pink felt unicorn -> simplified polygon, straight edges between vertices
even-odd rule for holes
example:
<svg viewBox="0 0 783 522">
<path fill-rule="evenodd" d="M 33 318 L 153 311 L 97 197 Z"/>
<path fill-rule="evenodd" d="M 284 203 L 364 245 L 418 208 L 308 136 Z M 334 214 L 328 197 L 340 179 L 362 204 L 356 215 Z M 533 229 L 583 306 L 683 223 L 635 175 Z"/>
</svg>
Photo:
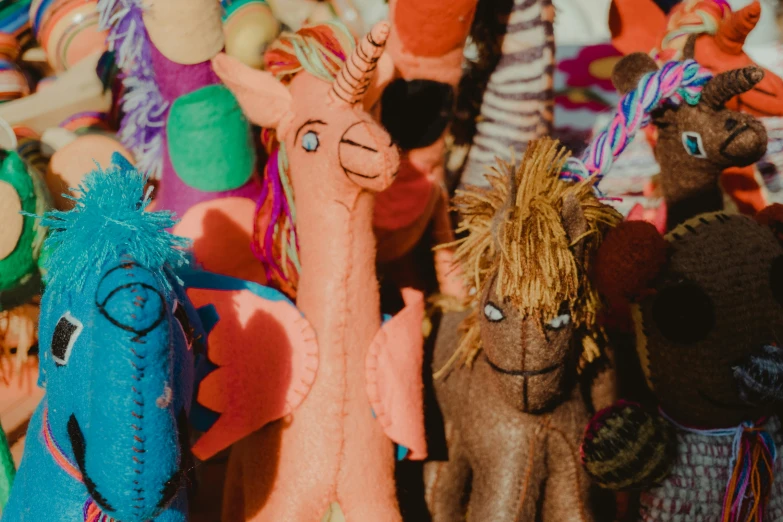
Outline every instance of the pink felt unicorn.
<svg viewBox="0 0 783 522">
<path fill-rule="evenodd" d="M 203 381 L 198 401 L 222 415 L 194 448 L 196 456 L 207 457 L 235 442 L 228 469 L 223 521 L 313 522 L 339 511 L 347 522 L 401 522 L 394 482 L 395 456 L 423 459 L 426 454 L 423 423 L 421 371 L 423 302 L 404 289 L 407 305 L 400 313 L 382 324 L 372 223 L 375 194 L 390 186 L 399 168 L 399 154 L 388 133 L 365 111 L 362 102 L 389 33 L 389 25 L 381 22 L 354 48 L 353 36 L 340 24 L 330 23 L 282 35 L 275 56 L 287 58 L 285 72 L 277 74 L 255 70 L 222 53 L 212 60 L 213 69 L 238 99 L 250 120 L 266 128 L 275 129 L 281 168 L 270 173 L 295 199 L 293 227 L 300 265 L 296 304 L 304 317 L 285 332 L 267 328 L 257 332 L 268 341 L 267 351 L 291 353 L 290 364 L 280 367 L 287 378 L 265 383 L 255 371 L 263 366 L 262 358 L 249 353 L 232 365 L 230 361 Z M 230 341 L 217 339 L 217 350 Z M 267 397 L 283 398 L 270 405 Z"/>
</svg>

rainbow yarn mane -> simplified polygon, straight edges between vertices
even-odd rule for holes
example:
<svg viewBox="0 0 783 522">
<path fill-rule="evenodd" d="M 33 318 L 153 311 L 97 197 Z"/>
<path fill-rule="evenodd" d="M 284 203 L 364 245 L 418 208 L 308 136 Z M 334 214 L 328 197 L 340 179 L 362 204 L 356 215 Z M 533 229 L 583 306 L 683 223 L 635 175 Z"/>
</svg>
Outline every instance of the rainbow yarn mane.
<svg viewBox="0 0 783 522">
<path fill-rule="evenodd" d="M 657 71 L 646 74 L 640 81 L 636 89 L 623 96 L 619 103 L 618 108 L 607 128 L 594 137 L 580 158 L 568 158 L 560 177 L 572 181 L 581 181 L 589 177 L 594 177 L 594 186 L 598 185 L 603 177 L 611 168 L 615 160 L 632 141 L 638 131 L 649 123 L 651 112 L 668 104 L 678 105 L 684 102 L 690 105 L 695 105 L 699 102 L 702 88 L 712 78 L 712 74 L 691 59 L 680 62 L 674 61 L 667 62 Z"/>
<path fill-rule="evenodd" d="M 100 15 L 99 25 L 103 29 L 109 29 L 108 43 L 110 51 L 116 52 L 116 64 L 120 68 L 124 92 L 121 99 L 121 104 L 124 115 L 121 122 L 118 135 L 122 143 L 133 153 L 138 169 L 154 178 L 159 178 L 162 166 L 163 131 L 169 104 L 164 100 L 157 84 L 151 62 L 151 43 L 143 22 L 143 9 L 142 0 L 98 0 L 98 8 Z"/>
<path fill-rule="evenodd" d="M 681 59 L 685 45 L 689 36 L 693 34 L 706 34 L 715 35 L 722 20 L 730 16 L 732 12 L 731 7 L 726 0 L 686 0 L 674 8 L 669 17 L 666 33 L 659 48 L 652 50 L 651 55 L 658 63 Z"/>
<path fill-rule="evenodd" d="M 254 228 L 253 251 L 265 268 L 268 281 L 293 298 L 296 292 L 300 267 L 296 231 L 296 210 L 293 191 L 289 177 L 289 166 L 284 144 L 278 141 L 273 130 L 265 129 L 262 133 L 262 141 L 269 154 L 269 159 L 266 165 L 262 191 L 257 202 L 257 218 Z M 295 33 L 284 33 L 270 47 L 265 56 L 265 69 L 283 83 L 287 85 L 298 72 L 305 71 L 327 82 L 334 81 L 343 64 L 355 46 L 355 40 L 346 27 L 335 21 L 316 26 L 304 27 Z"/>
</svg>

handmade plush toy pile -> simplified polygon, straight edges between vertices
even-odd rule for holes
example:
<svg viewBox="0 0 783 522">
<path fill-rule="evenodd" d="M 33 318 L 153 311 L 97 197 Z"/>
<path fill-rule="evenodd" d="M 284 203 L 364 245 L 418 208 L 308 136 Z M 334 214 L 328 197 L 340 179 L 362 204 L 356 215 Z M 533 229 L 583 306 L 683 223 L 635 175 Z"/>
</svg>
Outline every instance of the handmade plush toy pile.
<svg viewBox="0 0 783 522">
<path fill-rule="evenodd" d="M 578 158 L 547 136 L 552 123 L 553 7 L 548 0 L 476 1 L 382 0 L 91 0 L 76 4 L 57 0 L 23 6 L 28 26 L 56 77 L 21 84 L 31 52 L 23 31 L 0 37 L 0 77 L 16 87 L 0 114 L 0 387 L 28 355 L 38 358 L 43 398 L 26 427 L 8 430 L 25 451 L 18 471 L 0 436 L 0 508 L 3 522 L 237 522 L 568 521 L 783 522 L 782 404 L 783 397 L 783 208 L 747 200 L 746 216 L 724 210 L 726 169 L 750 167 L 764 156 L 769 138 L 757 116 L 777 110 L 779 79 L 751 62 L 740 48 L 758 13 L 755 5 L 734 13 L 720 0 L 686 1 L 639 43 L 616 37 L 626 56 L 615 65 L 612 81 L 623 99 Z M 632 140 L 645 130 L 652 135 L 667 209 L 666 235 L 648 223 L 624 220 L 600 185 Z M 641 44 L 659 50 L 653 56 L 629 51 Z M 625 0 L 616 0 L 614 14 L 627 14 Z"/>
</svg>

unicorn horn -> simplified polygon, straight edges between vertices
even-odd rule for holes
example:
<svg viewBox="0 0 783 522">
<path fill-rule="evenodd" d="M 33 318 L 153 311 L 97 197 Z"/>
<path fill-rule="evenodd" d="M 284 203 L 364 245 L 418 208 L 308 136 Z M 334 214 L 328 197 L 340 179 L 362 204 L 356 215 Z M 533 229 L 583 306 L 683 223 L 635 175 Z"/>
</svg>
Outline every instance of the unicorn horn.
<svg viewBox="0 0 783 522">
<path fill-rule="evenodd" d="M 701 102 L 717 110 L 721 108 L 733 97 L 747 92 L 763 79 L 764 75 L 764 71 L 760 68 L 756 66 L 748 66 L 741 69 L 730 70 L 719 74 L 712 78 L 704 87 L 701 94 Z"/>
<path fill-rule="evenodd" d="M 760 18 L 761 12 L 761 6 L 758 1 L 754 1 L 753 3 L 731 14 L 730 17 L 719 26 L 715 39 L 719 48 L 728 54 L 734 55 L 738 55 L 742 53 L 742 49 L 746 38 L 756 25 Z"/>
<path fill-rule="evenodd" d="M 387 22 L 378 22 L 364 39 L 359 42 L 352 54 L 348 57 L 336 79 L 333 83 L 333 87 L 330 93 L 333 100 L 339 100 L 350 105 L 359 103 L 368 90 L 378 60 L 382 54 L 391 28 Z"/>
</svg>

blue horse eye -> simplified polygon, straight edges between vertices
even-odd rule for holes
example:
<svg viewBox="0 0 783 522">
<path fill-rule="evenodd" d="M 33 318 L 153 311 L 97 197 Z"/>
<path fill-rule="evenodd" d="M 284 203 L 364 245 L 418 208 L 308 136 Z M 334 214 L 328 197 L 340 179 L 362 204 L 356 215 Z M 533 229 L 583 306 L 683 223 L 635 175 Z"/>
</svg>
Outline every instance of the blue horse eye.
<svg viewBox="0 0 783 522">
<path fill-rule="evenodd" d="M 308 131 L 303 135 L 302 140 L 302 146 L 305 150 L 309 152 L 313 152 L 317 150 L 319 146 L 318 134 L 313 131 Z"/>
</svg>

